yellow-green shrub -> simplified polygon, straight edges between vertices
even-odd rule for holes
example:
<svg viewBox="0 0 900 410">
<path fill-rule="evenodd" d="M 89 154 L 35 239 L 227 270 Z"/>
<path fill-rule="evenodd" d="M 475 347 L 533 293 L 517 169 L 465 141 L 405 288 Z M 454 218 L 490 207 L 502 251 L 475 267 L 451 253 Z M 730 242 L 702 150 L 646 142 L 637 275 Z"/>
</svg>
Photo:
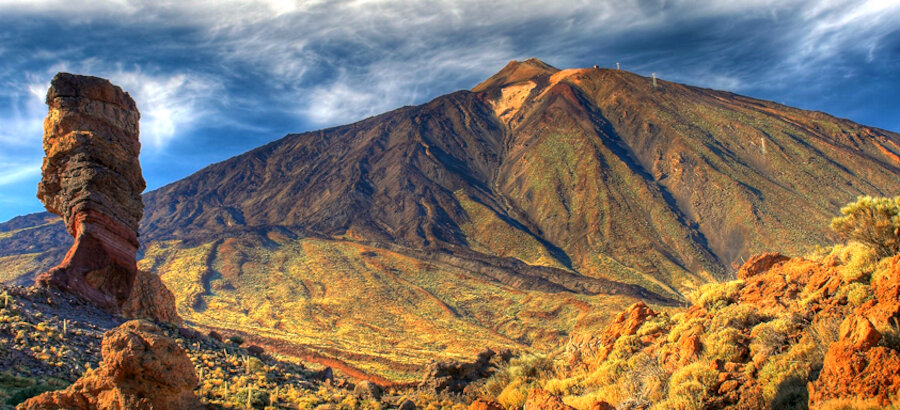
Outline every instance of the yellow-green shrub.
<svg viewBox="0 0 900 410">
<path fill-rule="evenodd" d="M 861 305 L 873 297 L 871 287 L 865 283 L 853 282 L 839 288 L 835 296 L 840 297 L 845 296 L 848 302 L 853 306 L 859 306 Z"/>
<path fill-rule="evenodd" d="M 696 303 L 701 305 L 711 311 L 728 305 L 735 302 L 739 290 L 744 282 L 740 280 L 721 283 L 714 283 L 704 284 L 696 293 Z"/>
<path fill-rule="evenodd" d="M 720 359 L 726 362 L 741 362 L 745 351 L 743 345 L 743 337 L 740 331 L 734 328 L 726 327 L 717 331 L 709 333 L 703 340 L 704 353 L 709 360 Z"/>
<path fill-rule="evenodd" d="M 839 244 L 834 246 L 831 253 L 828 258 L 834 260 L 841 265 L 839 271 L 846 282 L 860 281 L 867 281 L 868 277 L 875 269 L 879 259 L 875 250 L 871 247 L 859 242 L 852 242 L 845 244 Z"/>
<path fill-rule="evenodd" d="M 533 383 L 527 381 L 523 376 L 515 379 L 505 387 L 501 393 L 497 397 L 497 401 L 506 408 L 522 408 L 527 398 L 527 395 L 530 388 L 534 387 Z"/>
<path fill-rule="evenodd" d="M 718 329 L 726 327 L 731 327 L 739 329 L 751 328 L 761 320 L 761 316 L 755 307 L 747 305 L 737 304 L 722 307 L 714 316 L 710 324 L 710 330 Z"/>
<path fill-rule="evenodd" d="M 757 361 L 756 357 L 761 354 L 767 357 L 775 353 L 780 352 L 787 342 L 790 334 L 796 330 L 797 323 L 792 316 L 785 316 L 774 319 L 770 321 L 757 324 L 751 331 L 749 347 L 751 356 Z"/>
<path fill-rule="evenodd" d="M 655 405 L 653 409 L 670 409 L 699 410 L 704 408 L 704 404 L 712 394 L 717 381 L 717 372 L 711 368 L 709 362 L 702 361 L 685 366 L 673 373 L 669 381 L 669 394 L 666 400 Z"/>
<path fill-rule="evenodd" d="M 862 242 L 872 247 L 879 257 L 885 257 L 900 253 L 900 196 L 892 198 L 861 196 L 855 201 L 840 209 L 843 216 L 834 218 L 831 223 L 832 229 L 847 239 Z"/>
</svg>

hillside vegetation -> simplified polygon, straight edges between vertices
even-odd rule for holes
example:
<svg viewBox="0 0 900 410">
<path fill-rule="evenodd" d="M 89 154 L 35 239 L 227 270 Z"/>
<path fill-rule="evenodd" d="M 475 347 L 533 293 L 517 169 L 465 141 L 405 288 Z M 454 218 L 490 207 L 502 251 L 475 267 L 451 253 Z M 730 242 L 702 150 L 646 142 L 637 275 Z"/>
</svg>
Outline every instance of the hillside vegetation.
<svg viewBox="0 0 900 410">
<path fill-rule="evenodd" d="M 564 347 L 547 356 L 535 355 L 521 357 L 485 384 L 483 395 L 506 408 L 518 408 L 544 394 L 558 397 L 565 406 L 589 410 L 602 401 L 619 408 L 684 409 L 840 408 L 867 409 L 896 408 L 900 403 L 900 261 L 900 254 L 882 255 L 877 250 L 900 239 L 900 225 L 895 225 L 899 199 L 864 197 L 842 209 L 843 217 L 835 218 L 834 229 L 855 239 L 859 232 L 882 232 L 878 238 L 868 237 L 873 243 L 850 242 L 819 250 L 804 258 L 789 258 L 776 253 L 758 255 L 742 266 L 735 281 L 705 285 L 692 295 L 693 305 L 686 310 L 656 311 L 639 302 L 627 309 L 600 333 L 574 335 Z"/>
</svg>

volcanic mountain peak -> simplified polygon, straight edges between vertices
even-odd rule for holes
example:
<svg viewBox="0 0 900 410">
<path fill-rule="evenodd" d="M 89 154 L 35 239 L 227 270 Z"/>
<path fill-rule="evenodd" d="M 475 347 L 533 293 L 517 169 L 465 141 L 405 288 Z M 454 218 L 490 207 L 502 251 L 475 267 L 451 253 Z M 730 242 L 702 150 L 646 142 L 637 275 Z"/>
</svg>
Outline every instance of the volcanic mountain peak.
<svg viewBox="0 0 900 410">
<path fill-rule="evenodd" d="M 497 88 L 523 81 L 530 80 L 535 80 L 542 77 L 548 77 L 560 70 L 534 57 L 524 61 L 510 61 L 503 69 L 472 89 L 473 92 L 479 92 L 487 90 L 491 88 Z"/>
</svg>

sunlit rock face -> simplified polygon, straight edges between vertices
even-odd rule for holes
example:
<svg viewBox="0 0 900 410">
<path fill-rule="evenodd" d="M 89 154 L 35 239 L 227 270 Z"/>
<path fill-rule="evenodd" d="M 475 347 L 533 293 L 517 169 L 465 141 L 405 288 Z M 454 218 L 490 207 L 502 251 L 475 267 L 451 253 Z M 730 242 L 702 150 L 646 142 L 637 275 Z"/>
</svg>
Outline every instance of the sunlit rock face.
<svg viewBox="0 0 900 410">
<path fill-rule="evenodd" d="M 60 73 L 53 78 L 46 100 L 50 110 L 44 124 L 43 146 L 46 155 L 42 167 L 42 180 L 38 187 L 38 195 L 48 210 L 62 217 L 68 232 L 76 239 L 61 264 L 38 276 L 37 285 L 59 288 L 75 294 L 109 311 L 116 312 L 127 301 L 137 274 L 136 255 L 138 247 L 137 232 L 143 209 L 141 194 L 145 187 L 138 158 L 140 152 L 139 129 L 140 114 L 133 99 L 120 88 L 101 78 Z"/>
</svg>

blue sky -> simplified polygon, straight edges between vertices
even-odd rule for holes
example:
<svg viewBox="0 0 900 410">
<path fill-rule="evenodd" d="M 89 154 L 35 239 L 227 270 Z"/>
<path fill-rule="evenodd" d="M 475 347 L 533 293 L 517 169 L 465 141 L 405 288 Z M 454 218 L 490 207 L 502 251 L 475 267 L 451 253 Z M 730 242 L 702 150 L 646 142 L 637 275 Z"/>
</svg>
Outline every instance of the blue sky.
<svg viewBox="0 0 900 410">
<path fill-rule="evenodd" d="M 405 105 L 420 104 L 445 93 L 470 88 L 512 60 L 536 57 L 559 68 L 616 65 L 643 75 L 655 72 L 663 79 L 730 91 L 808 109 L 819 110 L 877 127 L 900 132 L 900 1 L 792 0 L 722 1 L 701 0 L 489 1 L 254 1 L 156 1 L 0 0 L 0 221 L 44 209 L 34 195 L 40 178 L 42 122 L 47 110 L 43 100 L 51 78 L 58 70 L 107 77 L 133 95 L 142 113 L 142 166 L 150 190 L 172 182 L 208 165 L 289 134 L 347 123 Z"/>
</svg>

